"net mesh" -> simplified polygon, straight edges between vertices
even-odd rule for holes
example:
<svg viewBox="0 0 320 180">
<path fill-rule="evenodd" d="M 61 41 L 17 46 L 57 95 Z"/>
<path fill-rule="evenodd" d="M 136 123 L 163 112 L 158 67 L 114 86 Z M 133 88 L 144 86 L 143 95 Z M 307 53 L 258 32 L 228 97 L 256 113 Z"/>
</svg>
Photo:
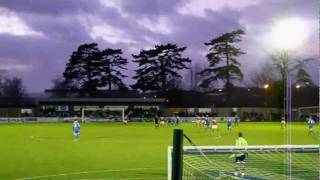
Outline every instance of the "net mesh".
<svg viewBox="0 0 320 180">
<path fill-rule="evenodd" d="M 307 120 L 305 119 L 311 115 L 315 118 L 317 118 L 319 113 L 319 107 L 317 106 L 312 106 L 308 107 L 301 107 L 297 109 L 299 118 L 302 120 Z"/>
<path fill-rule="evenodd" d="M 319 157 L 318 159 L 319 146 L 315 145 L 310 146 L 249 146 L 245 149 L 239 149 L 239 147 L 229 146 L 231 147 L 199 147 L 193 146 L 184 148 L 183 163 L 183 179 L 189 180 L 221 179 L 254 179 L 258 180 L 267 179 L 319 179 Z M 239 153 L 248 154 L 244 163 L 235 163 L 235 159 L 234 154 L 240 154 Z M 288 163 L 290 163 L 290 171 L 288 171 Z"/>
<path fill-rule="evenodd" d="M 83 109 L 82 112 L 82 121 L 99 122 L 122 122 L 124 119 L 124 110 L 122 109 Z"/>
</svg>

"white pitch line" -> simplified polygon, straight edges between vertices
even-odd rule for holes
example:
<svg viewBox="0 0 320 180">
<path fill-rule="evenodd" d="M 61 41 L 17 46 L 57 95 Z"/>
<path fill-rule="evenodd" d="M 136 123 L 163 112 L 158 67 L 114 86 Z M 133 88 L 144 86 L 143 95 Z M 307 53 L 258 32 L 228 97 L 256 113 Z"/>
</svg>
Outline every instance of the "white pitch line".
<svg viewBox="0 0 320 180">
<path fill-rule="evenodd" d="M 55 142 L 71 142 L 74 140 L 70 139 L 53 139 L 40 137 L 30 136 L 30 139 L 33 140 L 40 141 Z M 94 142 L 110 142 L 114 139 L 109 138 L 105 138 L 105 140 L 100 138 L 96 138 L 98 139 L 91 140 L 89 139 L 81 140 L 81 142 L 91 142 L 89 143 Z"/>
<path fill-rule="evenodd" d="M 110 172 L 114 172 L 131 171 L 148 170 L 154 170 L 167 169 L 165 168 L 133 168 L 129 169 L 123 169 L 105 170 L 99 170 L 87 171 L 75 172 L 59 174 L 56 174 L 46 175 L 39 176 L 27 177 L 14 179 L 17 180 L 28 180 L 37 179 L 53 177 L 64 176 L 72 175 L 89 174 L 95 173 Z"/>
<path fill-rule="evenodd" d="M 212 137 L 212 139 L 219 139 L 223 137 L 219 135 L 220 136 Z"/>
</svg>

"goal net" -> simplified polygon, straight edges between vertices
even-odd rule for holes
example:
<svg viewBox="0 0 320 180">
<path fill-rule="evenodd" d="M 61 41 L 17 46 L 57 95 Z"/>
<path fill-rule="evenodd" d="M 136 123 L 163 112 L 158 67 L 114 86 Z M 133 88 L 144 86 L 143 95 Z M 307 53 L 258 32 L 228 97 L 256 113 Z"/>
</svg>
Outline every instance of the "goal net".
<svg viewBox="0 0 320 180">
<path fill-rule="evenodd" d="M 312 106 L 308 107 L 301 107 L 297 109 L 299 118 L 303 120 L 305 120 L 305 118 L 310 116 L 310 115 L 314 116 L 318 116 L 319 112 L 319 107 L 317 106 Z"/>
<path fill-rule="evenodd" d="M 270 145 L 266 146 L 248 146 L 245 148 L 234 146 L 183 146 L 182 154 L 182 180 L 196 180 L 219 179 L 253 179 L 257 180 L 276 179 L 319 179 L 320 168 L 319 153 L 319 145 Z M 168 179 L 171 180 L 172 166 L 172 147 L 168 147 Z M 236 163 L 235 158 L 237 154 L 242 154 L 246 156 L 245 162 L 240 163 Z"/>
<path fill-rule="evenodd" d="M 100 108 L 84 107 L 82 108 L 81 109 L 81 118 L 82 122 L 123 122 L 125 118 L 125 112 L 124 108 L 120 107 L 114 107 Z"/>
</svg>

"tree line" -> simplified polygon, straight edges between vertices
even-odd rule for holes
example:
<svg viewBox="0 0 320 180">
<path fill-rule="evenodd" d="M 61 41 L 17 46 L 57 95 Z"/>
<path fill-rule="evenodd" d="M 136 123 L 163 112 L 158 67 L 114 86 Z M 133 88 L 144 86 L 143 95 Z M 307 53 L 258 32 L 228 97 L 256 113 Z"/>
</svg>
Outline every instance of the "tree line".
<svg viewBox="0 0 320 180">
<path fill-rule="evenodd" d="M 139 53 L 132 55 L 132 62 L 136 63 L 137 67 L 133 76 L 135 82 L 127 86 L 123 79 L 127 77 L 127 69 L 128 59 L 124 57 L 122 49 L 99 49 L 97 43 L 81 44 L 71 55 L 66 65 L 62 78 L 54 80 L 54 89 L 67 89 L 79 90 L 85 92 L 104 91 L 110 93 L 115 90 L 118 91 L 124 91 L 130 88 L 142 92 L 153 92 L 162 94 L 176 87 L 176 83 L 180 81 L 182 77 L 179 73 L 179 70 L 183 70 L 190 69 L 192 60 L 188 57 L 184 57 L 183 53 L 188 47 L 181 47 L 176 44 L 171 43 L 156 45 L 152 48 L 146 49 L 141 49 Z M 243 80 L 243 75 L 238 57 L 246 53 L 242 49 L 237 46 L 245 34 L 244 30 L 238 29 L 213 38 L 209 41 L 204 43 L 208 50 L 206 57 L 208 62 L 208 66 L 194 73 L 200 81 L 196 85 L 204 92 L 210 92 L 214 89 L 220 87 L 226 95 L 226 102 L 228 102 L 231 96 L 232 90 L 236 83 Z M 314 86 L 309 74 L 305 71 L 305 63 L 309 60 L 298 60 L 291 70 L 288 65 L 294 62 L 280 53 L 271 57 L 273 61 L 270 67 L 264 65 L 259 72 L 257 71 L 251 75 L 251 84 L 247 85 L 250 86 L 261 87 L 264 83 L 271 83 L 282 89 L 285 82 L 287 71 L 295 71 L 295 81 L 303 86 Z M 274 73 L 266 71 L 271 67 Z"/>
<path fill-rule="evenodd" d="M 90 44 L 82 44 L 71 55 L 63 73 L 63 78 L 54 81 L 54 89 L 71 89 L 80 90 L 86 92 L 93 92 L 99 90 L 105 91 L 110 93 L 115 90 L 119 91 L 128 90 L 129 88 L 143 92 L 153 92 L 162 94 L 175 88 L 177 83 L 183 77 L 179 74 L 179 70 L 191 69 L 191 60 L 189 57 L 182 56 L 187 47 L 180 47 L 176 44 L 160 44 L 148 49 L 141 49 L 139 53 L 132 55 L 132 62 L 137 63 L 137 68 L 133 77 L 135 81 L 132 85 L 126 85 L 123 80 L 127 75 L 126 73 L 128 61 L 123 55 L 122 49 L 113 49 L 109 48 L 100 50 L 97 43 Z M 226 102 L 229 101 L 235 83 L 243 80 L 243 75 L 238 57 L 246 53 L 240 48 L 237 45 L 245 34 L 241 29 L 225 33 L 220 36 L 212 38 L 209 42 L 204 43 L 208 50 L 206 57 L 208 62 L 208 66 L 196 72 L 196 76 L 201 80 L 196 85 L 204 92 L 211 92 L 211 90 L 222 86 L 223 91 L 226 95 Z M 285 58 L 282 54 L 272 56 L 273 62 L 269 68 L 279 73 L 271 73 L 267 71 L 268 66 L 262 66 L 262 69 L 252 74 L 251 82 L 251 86 L 262 87 L 262 85 L 268 83 L 283 89 L 287 70 L 295 71 L 296 75 L 295 81 L 303 86 L 314 86 L 309 74 L 305 71 L 305 63 L 309 60 L 301 60 L 295 61 L 296 65 L 290 70 L 289 65 L 289 58 Z"/>
<path fill-rule="evenodd" d="M 156 45 L 152 48 L 142 49 L 137 53 L 131 55 L 131 61 L 136 64 L 135 74 L 131 76 L 135 82 L 129 85 L 124 82 L 124 78 L 128 77 L 128 59 L 124 57 L 122 49 L 99 49 L 98 43 L 81 44 L 70 56 L 65 66 L 64 71 L 60 77 L 53 80 L 53 85 L 52 91 L 75 92 L 85 93 L 86 95 L 93 96 L 95 92 L 104 92 L 112 95 L 115 92 L 128 92 L 129 89 L 137 90 L 138 92 L 158 94 L 159 96 L 177 98 L 182 94 L 176 91 L 172 93 L 172 91 L 180 89 L 179 84 L 181 83 L 182 77 L 180 70 L 189 70 L 191 75 L 190 80 L 191 86 L 190 93 L 184 94 L 187 97 L 192 94 L 200 97 L 200 93 L 220 93 L 225 97 L 225 101 L 224 105 L 233 105 L 229 103 L 239 98 L 239 88 L 246 87 L 249 89 L 256 88 L 261 89 L 266 83 L 271 87 L 266 91 L 273 101 L 279 101 L 280 107 L 283 98 L 287 73 L 293 76 L 292 85 L 299 85 L 300 90 L 296 96 L 302 100 L 305 99 L 303 91 L 312 95 L 316 85 L 312 82 L 311 77 L 306 70 L 306 63 L 313 59 L 294 59 L 285 53 L 276 54 L 271 56 L 269 61 L 262 65 L 250 74 L 250 80 L 239 86 L 239 82 L 243 81 L 244 76 L 241 70 L 241 64 L 237 58 L 246 53 L 238 46 L 245 34 L 244 30 L 238 29 L 213 38 L 204 44 L 207 48 L 206 58 L 209 63 L 205 66 L 191 66 L 192 59 L 183 55 L 187 48 L 186 46 L 181 47 L 176 44 L 169 43 Z M 0 71 L 0 98 L 10 98 L 18 99 L 27 96 L 26 90 L 21 79 L 16 77 L 9 76 L 5 71 Z M 198 91 L 199 93 L 191 93 L 192 89 Z M 269 102 L 270 105 L 277 104 Z"/>
<path fill-rule="evenodd" d="M 148 49 L 143 49 L 137 54 L 132 54 L 132 61 L 138 65 L 133 78 L 136 82 L 128 87 L 123 81 L 123 78 L 127 77 L 126 73 L 128 60 L 123 57 L 123 53 L 121 49 L 109 49 L 100 50 L 97 43 L 82 44 L 71 55 L 63 73 L 63 79 L 54 82 L 56 89 L 62 87 L 87 91 L 102 90 L 108 91 L 117 90 L 121 90 L 130 88 L 144 92 L 167 92 L 172 86 L 173 82 L 177 81 L 183 77 L 179 74 L 179 70 L 190 69 L 191 59 L 182 55 L 187 48 L 188 47 L 180 47 L 176 44 L 171 43 L 156 45 L 152 48 Z M 204 43 L 209 49 L 207 56 L 209 66 L 202 71 L 196 74 L 204 79 L 199 86 L 206 89 L 214 87 L 214 83 L 223 82 L 228 93 L 234 82 L 235 81 L 244 79 L 240 68 L 240 64 L 237 57 L 245 53 L 235 45 L 240 41 L 245 32 L 241 30 L 236 30 L 212 39 L 208 42 Z"/>
</svg>

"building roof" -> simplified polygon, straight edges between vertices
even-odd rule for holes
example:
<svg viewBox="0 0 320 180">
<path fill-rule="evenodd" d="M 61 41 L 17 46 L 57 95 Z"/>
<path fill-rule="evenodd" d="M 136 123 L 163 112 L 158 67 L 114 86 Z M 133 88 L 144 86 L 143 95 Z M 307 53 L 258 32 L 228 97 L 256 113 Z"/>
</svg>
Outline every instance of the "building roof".
<svg viewBox="0 0 320 180">
<path fill-rule="evenodd" d="M 165 103 L 165 99 L 163 98 L 45 98 L 43 99 L 38 99 L 38 102 L 41 104 L 49 104 L 66 103 L 71 104 L 88 103 L 92 104 L 97 103 L 104 103 L 108 104 L 113 103 L 152 103 L 160 104 L 158 103 Z"/>
</svg>

